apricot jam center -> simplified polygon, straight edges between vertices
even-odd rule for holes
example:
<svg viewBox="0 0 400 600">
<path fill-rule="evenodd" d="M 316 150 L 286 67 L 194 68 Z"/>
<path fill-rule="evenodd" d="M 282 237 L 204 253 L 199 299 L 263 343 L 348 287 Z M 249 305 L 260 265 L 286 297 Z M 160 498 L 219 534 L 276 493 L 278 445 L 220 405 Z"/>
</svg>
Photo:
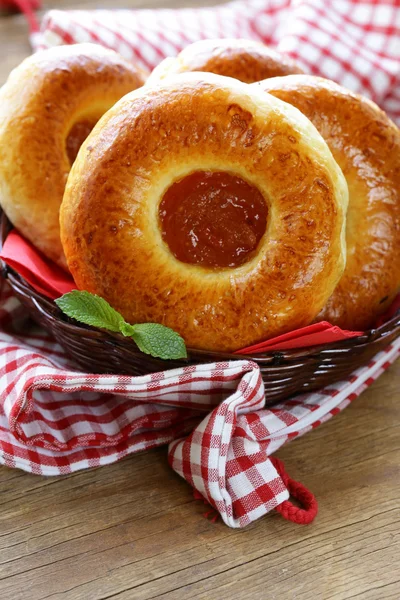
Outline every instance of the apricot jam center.
<svg viewBox="0 0 400 600">
<path fill-rule="evenodd" d="M 87 119 L 89 120 L 83 120 L 78 122 L 73 125 L 67 137 L 66 142 L 66 149 L 68 158 L 71 164 L 72 165 L 76 158 L 79 150 L 82 144 L 88 136 L 92 130 L 96 123 L 96 121 Z"/>
<path fill-rule="evenodd" d="M 175 257 L 183 262 L 214 268 L 221 267 L 236 267 L 243 264 L 252 257 L 266 229 L 268 209 L 265 200 L 257 188 L 237 176 L 224 172 L 215 172 L 197 171 L 174 183 L 166 192 L 160 204 L 159 213 L 162 235 L 164 240 Z"/>
</svg>

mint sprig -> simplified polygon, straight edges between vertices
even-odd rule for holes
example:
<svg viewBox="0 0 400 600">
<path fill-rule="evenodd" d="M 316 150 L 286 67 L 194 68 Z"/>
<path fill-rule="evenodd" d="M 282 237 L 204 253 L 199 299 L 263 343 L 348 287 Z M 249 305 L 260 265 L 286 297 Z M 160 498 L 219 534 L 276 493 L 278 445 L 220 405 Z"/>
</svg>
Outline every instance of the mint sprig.
<svg viewBox="0 0 400 600">
<path fill-rule="evenodd" d="M 60 309 L 68 316 L 82 323 L 92 326 L 106 329 L 113 332 L 120 332 L 125 323 L 123 317 L 115 310 L 111 307 L 107 301 L 98 296 L 85 291 L 72 290 L 54 301 Z"/>
<path fill-rule="evenodd" d="M 131 325 L 125 321 L 121 314 L 111 307 L 107 301 L 100 297 L 86 291 L 72 290 L 54 301 L 58 307 L 68 316 L 84 324 L 119 333 L 127 337 L 131 337 L 141 351 L 154 357 L 165 359 L 178 359 L 187 357 L 186 347 L 183 339 L 177 332 L 160 324 L 154 323 L 147 323 Z"/>
</svg>

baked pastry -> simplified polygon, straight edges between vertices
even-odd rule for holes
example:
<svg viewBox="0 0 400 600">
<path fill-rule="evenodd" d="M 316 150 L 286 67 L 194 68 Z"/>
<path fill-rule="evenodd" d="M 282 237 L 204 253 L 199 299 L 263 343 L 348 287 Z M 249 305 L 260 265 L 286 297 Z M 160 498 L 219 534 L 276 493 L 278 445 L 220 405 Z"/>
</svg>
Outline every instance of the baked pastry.
<svg viewBox="0 0 400 600">
<path fill-rule="evenodd" d="M 47 256 L 61 266 L 66 267 L 59 234 L 59 210 L 69 170 L 81 144 L 101 115 L 126 93 L 142 85 L 145 80 L 145 73 L 131 64 L 116 53 L 94 44 L 81 44 L 53 48 L 34 54 L 25 60 L 11 73 L 7 82 L 0 91 L 0 202 L 5 212 L 16 228 Z"/>
<path fill-rule="evenodd" d="M 347 217 L 347 262 L 345 271 L 337 287 L 318 317 L 347 329 L 364 330 L 374 326 L 377 317 L 388 309 L 400 287 L 400 131 L 373 102 L 325 79 L 303 75 L 294 75 L 284 78 L 268 79 L 260 84 L 260 88 L 300 109 L 314 124 L 326 141 L 335 159 L 345 175 L 349 190 L 349 207 Z"/>
<path fill-rule="evenodd" d="M 263 80 L 269 77 L 282 76 L 295 73 L 304 73 L 298 64 L 292 59 L 258 42 L 244 39 L 218 39 L 214 40 L 202 40 L 189 45 L 175 58 L 166 58 L 154 69 L 148 81 L 152 84 L 161 79 L 174 74 L 194 71 L 209 72 L 235 78 L 246 83 L 251 83 Z"/>
<path fill-rule="evenodd" d="M 170 78 L 160 85 L 144 87 L 124 97 L 100 121 L 84 143 L 70 173 L 60 213 L 61 237 L 68 265 L 78 287 L 102 296 L 130 322 L 158 322 L 173 328 L 183 336 L 188 346 L 228 352 L 311 322 L 326 303 L 343 272 L 345 261 L 344 237 L 347 190 L 345 180 L 321 136 L 301 112 L 256 88 L 235 80 L 211 74 L 191 73 Z"/>
</svg>

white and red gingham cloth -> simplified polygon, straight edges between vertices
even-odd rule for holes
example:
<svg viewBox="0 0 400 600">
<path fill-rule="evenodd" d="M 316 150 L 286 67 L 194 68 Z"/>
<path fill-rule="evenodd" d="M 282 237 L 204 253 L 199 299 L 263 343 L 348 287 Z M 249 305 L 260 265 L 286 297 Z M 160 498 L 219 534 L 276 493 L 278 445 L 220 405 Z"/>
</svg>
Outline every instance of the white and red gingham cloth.
<svg viewBox="0 0 400 600">
<path fill-rule="evenodd" d="M 335 80 L 350 89 L 368 96 L 384 109 L 395 122 L 400 123 L 400 0 L 236 0 L 216 7 L 189 9 L 68 11 L 52 10 L 43 18 L 40 31 L 32 36 L 32 43 L 35 49 L 68 43 L 93 42 L 110 47 L 141 66 L 151 70 L 166 56 L 174 56 L 188 44 L 204 38 L 247 38 L 259 40 L 287 54 L 299 62 L 306 72 Z"/>
<path fill-rule="evenodd" d="M 140 377 L 88 374 L 77 371 L 59 346 L 46 333 L 27 321 L 23 308 L 3 282 L 0 301 L 0 463 L 42 475 L 57 475 L 113 462 L 131 453 L 169 443 L 169 464 L 219 513 L 226 524 L 232 527 L 243 527 L 276 507 L 284 506 L 292 489 L 272 454 L 286 442 L 311 430 L 347 406 L 400 355 L 400 338 L 395 341 L 369 363 L 344 380 L 321 390 L 291 399 L 266 410 L 263 384 L 257 364 L 249 360 L 189 367 Z M 110 47 L 147 68 L 152 68 L 166 56 L 175 54 L 190 42 L 207 37 L 245 37 L 261 40 L 285 52 L 300 62 L 306 71 L 334 79 L 348 87 L 372 98 L 395 119 L 400 120 L 399 28 L 400 24 L 400 7 L 397 0 L 363 1 L 351 0 L 241 0 L 215 8 L 175 10 L 106 11 L 50 11 L 43 20 L 41 30 L 31 38 L 35 49 L 65 43 L 94 41 Z"/>
<path fill-rule="evenodd" d="M 400 354 L 400 338 L 375 357 L 369 364 L 353 373 L 349 378 L 314 393 L 305 394 L 268 409 L 263 408 L 265 403 L 264 387 L 257 364 L 249 360 L 186 367 L 139 377 L 88 374 L 77 371 L 66 357 L 61 347 L 42 330 L 28 322 L 23 309 L 4 282 L 0 300 L 0 463 L 42 475 L 58 475 L 114 462 L 131 453 L 169 443 L 169 461 L 173 469 L 188 481 L 220 514 L 225 523 L 233 528 L 244 526 L 286 501 L 289 495 L 287 487 L 269 457 L 286 442 L 309 431 L 343 409 L 382 373 Z"/>
</svg>

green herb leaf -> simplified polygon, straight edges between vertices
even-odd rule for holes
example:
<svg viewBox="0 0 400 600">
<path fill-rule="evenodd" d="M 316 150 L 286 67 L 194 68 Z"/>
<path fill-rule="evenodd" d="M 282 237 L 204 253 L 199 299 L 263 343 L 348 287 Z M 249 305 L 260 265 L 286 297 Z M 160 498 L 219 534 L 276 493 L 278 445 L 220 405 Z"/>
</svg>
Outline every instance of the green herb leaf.
<svg viewBox="0 0 400 600">
<path fill-rule="evenodd" d="M 55 300 L 58 307 L 67 315 L 82 323 L 96 327 L 100 327 L 115 332 L 120 332 L 121 328 L 125 323 L 123 317 L 109 305 L 107 301 L 98 296 L 85 291 L 74 290 Z"/>
<path fill-rule="evenodd" d="M 133 326 L 135 331 L 132 337 L 139 348 L 143 352 L 159 358 L 168 359 L 178 359 L 187 357 L 186 347 L 184 341 L 178 333 L 171 329 L 160 324 L 152 323 L 146 323 L 144 324 L 137 324 Z"/>
<path fill-rule="evenodd" d="M 131 325 L 128 323 L 124 321 L 123 322 L 120 326 L 120 333 L 126 337 L 132 337 L 134 334 L 135 330 L 135 326 Z"/>
<path fill-rule="evenodd" d="M 126 322 L 120 314 L 107 303 L 103 298 L 85 291 L 74 290 L 55 300 L 58 307 L 68 316 L 82 323 L 116 332 L 133 339 L 142 352 L 164 359 L 178 359 L 187 357 L 186 347 L 183 339 L 173 330 L 160 324 L 150 323 L 132 325 Z"/>
</svg>

